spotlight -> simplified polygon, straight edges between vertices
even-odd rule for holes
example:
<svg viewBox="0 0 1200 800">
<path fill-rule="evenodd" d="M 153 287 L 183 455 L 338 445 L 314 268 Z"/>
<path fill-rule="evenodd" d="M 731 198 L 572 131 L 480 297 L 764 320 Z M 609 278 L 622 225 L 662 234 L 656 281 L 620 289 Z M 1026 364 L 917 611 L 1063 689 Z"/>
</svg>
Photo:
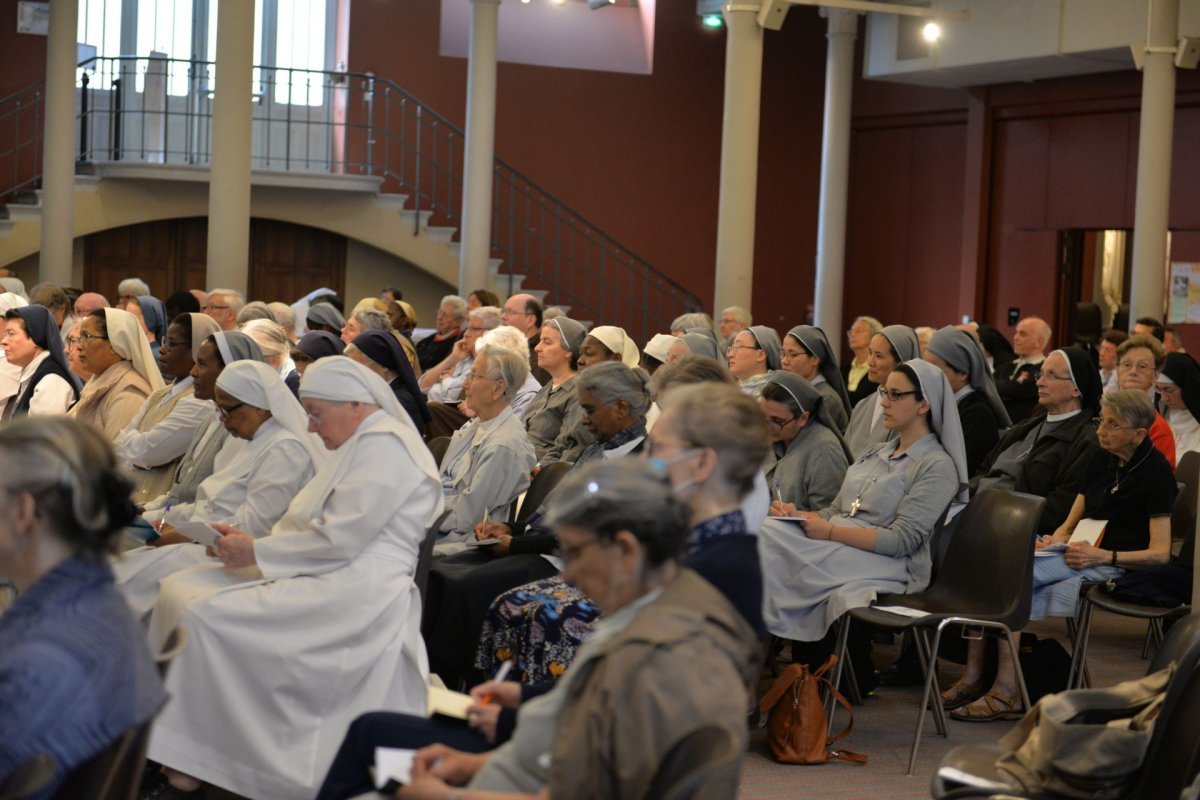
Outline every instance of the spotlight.
<svg viewBox="0 0 1200 800">
<path fill-rule="evenodd" d="M 590 9 L 595 10 L 607 7 L 616 3 L 616 0 L 586 0 Z"/>
<path fill-rule="evenodd" d="M 707 14 L 702 17 L 701 21 L 703 26 L 710 29 L 719 29 L 724 26 L 723 17 L 719 14 Z"/>
<path fill-rule="evenodd" d="M 922 31 L 923 38 L 930 43 L 935 43 L 940 39 L 942 32 L 940 25 L 936 22 L 927 22 Z"/>
</svg>

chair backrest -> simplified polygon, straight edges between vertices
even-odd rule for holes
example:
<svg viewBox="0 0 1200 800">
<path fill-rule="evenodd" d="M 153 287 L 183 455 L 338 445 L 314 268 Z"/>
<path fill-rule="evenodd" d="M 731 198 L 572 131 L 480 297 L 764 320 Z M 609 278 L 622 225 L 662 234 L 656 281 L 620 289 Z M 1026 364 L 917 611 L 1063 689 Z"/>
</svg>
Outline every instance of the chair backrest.
<svg viewBox="0 0 1200 800">
<path fill-rule="evenodd" d="M 734 734 L 719 725 L 709 725 L 700 728 L 686 736 L 674 745 L 661 761 L 646 796 L 663 800 L 700 800 L 704 798 L 722 798 L 731 796 L 736 791 L 742 748 Z"/>
<path fill-rule="evenodd" d="M 1006 624 L 1015 631 L 1027 624 L 1031 606 L 1034 541 L 1045 499 L 1031 495 L 989 488 L 978 493 L 960 515 L 961 519 L 949 543 L 937 578 L 927 591 L 951 608 L 960 609 L 964 615 L 986 616 Z"/>
<path fill-rule="evenodd" d="M 171 663 L 187 646 L 188 638 L 186 629 L 178 625 L 168 636 L 159 654 L 154 657 L 161 679 L 165 680 Z"/>
<path fill-rule="evenodd" d="M 129 730 L 103 751 L 72 771 L 54 796 L 54 800 L 134 800 L 139 789 L 145 764 L 145 755 L 152 721 Z"/>
<path fill-rule="evenodd" d="M 1177 670 L 1169 686 L 1163 706 L 1155 723 L 1138 781 L 1130 797 L 1145 800 L 1179 797 L 1184 787 L 1191 783 L 1200 768 L 1200 737 L 1196 737 L 1196 721 L 1200 717 L 1200 626 L 1197 622 L 1200 615 L 1192 614 L 1176 623 L 1159 653 L 1169 649 L 1175 651 Z"/>
<path fill-rule="evenodd" d="M 1094 346 L 1098 344 L 1102 334 L 1101 315 L 1100 307 L 1096 303 L 1086 302 L 1076 302 L 1073 325 L 1073 335 L 1074 343 L 1078 345 L 1082 343 Z"/>
<path fill-rule="evenodd" d="M 1177 482 L 1182 485 L 1171 517 L 1171 532 L 1173 542 L 1183 542 L 1174 563 L 1186 566 L 1192 566 L 1196 524 L 1200 511 L 1200 452 L 1190 451 L 1182 456 L 1177 465 L 1175 474 Z"/>
<path fill-rule="evenodd" d="M 516 522 L 525 522 L 542 505 L 545 500 L 571 469 L 573 465 L 571 462 L 553 462 L 541 468 L 532 480 L 519 509 L 515 517 Z"/>
<path fill-rule="evenodd" d="M 956 498 L 947 507 L 939 517 L 934 527 L 930 540 L 931 562 L 931 582 L 935 580 L 940 570 L 950 543 L 965 514 L 966 506 L 962 507 L 952 519 L 948 519 L 949 512 L 958 504 Z"/>
<path fill-rule="evenodd" d="M 0 800 L 28 800 L 38 795 L 54 781 L 57 765 L 56 759 L 47 754 L 39 754 L 28 759 L 16 767 L 0 786 Z"/>
<path fill-rule="evenodd" d="M 425 536 L 420 546 L 417 565 L 414 577 L 415 582 L 419 591 L 423 609 L 424 607 L 429 574 L 432 564 L 434 547 L 439 529 L 453 509 L 446 509 L 437 517 L 427 529 Z"/>
<path fill-rule="evenodd" d="M 436 464 L 440 467 L 442 459 L 446 451 L 451 440 L 451 437 L 444 436 L 440 436 L 429 440 L 427 444 L 434 458 Z"/>
</svg>

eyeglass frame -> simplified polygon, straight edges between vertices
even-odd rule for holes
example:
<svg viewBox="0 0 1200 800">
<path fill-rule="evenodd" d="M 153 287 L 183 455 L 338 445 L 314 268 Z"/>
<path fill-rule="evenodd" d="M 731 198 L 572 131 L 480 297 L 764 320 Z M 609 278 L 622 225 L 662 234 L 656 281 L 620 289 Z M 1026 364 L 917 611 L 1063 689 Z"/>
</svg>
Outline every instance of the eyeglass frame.
<svg viewBox="0 0 1200 800">
<path fill-rule="evenodd" d="M 84 332 L 82 332 L 76 335 L 77 345 L 82 346 L 89 342 L 98 340 L 103 341 L 109 341 L 109 337 L 107 336 L 96 335 Z"/>
<path fill-rule="evenodd" d="M 227 408 L 219 404 L 214 402 L 220 417 L 224 419 L 230 419 L 235 412 L 247 404 L 244 402 L 239 402 L 232 406 Z"/>
<path fill-rule="evenodd" d="M 886 399 L 894 403 L 905 397 L 918 394 L 919 390 L 915 389 L 906 391 L 899 390 L 881 386 L 877 390 L 878 395 L 881 400 Z"/>
<path fill-rule="evenodd" d="M 1109 431 L 1128 430 L 1146 430 L 1148 429 L 1135 426 L 1125 426 L 1113 425 L 1111 421 L 1106 421 L 1101 417 L 1092 417 L 1090 421 L 1093 427 L 1098 431 L 1102 429 Z"/>
</svg>

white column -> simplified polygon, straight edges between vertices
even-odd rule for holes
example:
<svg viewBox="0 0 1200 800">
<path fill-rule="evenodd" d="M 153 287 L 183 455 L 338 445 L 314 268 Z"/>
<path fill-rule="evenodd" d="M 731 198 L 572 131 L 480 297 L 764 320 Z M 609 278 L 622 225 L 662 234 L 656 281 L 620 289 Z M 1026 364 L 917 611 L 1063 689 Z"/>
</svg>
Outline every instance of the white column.
<svg viewBox="0 0 1200 800">
<path fill-rule="evenodd" d="M 75 74 L 77 59 L 76 41 L 78 10 L 77 0 L 56 0 L 51 4 L 47 48 L 44 119 L 44 150 L 42 170 L 42 209 L 40 235 L 39 280 L 69 286 L 72 276 L 74 224 L 75 134 L 76 129 Z"/>
<path fill-rule="evenodd" d="M 1178 33 L 1179 0 L 1149 0 L 1149 16 L 1144 63 L 1138 153 L 1130 308 L 1130 320 L 1145 316 L 1163 318 L 1165 304 L 1166 241 L 1168 221 L 1175 93 L 1175 73 L 1174 54 Z"/>
<path fill-rule="evenodd" d="M 472 0 L 472 10 L 464 154 L 462 226 L 459 275 L 459 290 L 461 295 L 488 285 L 492 210 L 497 68 L 498 8 L 500 0 Z"/>
<path fill-rule="evenodd" d="M 725 66 L 724 101 L 714 296 L 714 311 L 735 305 L 751 309 L 752 298 L 763 37 L 763 32 L 756 19 L 760 2 L 730 2 L 722 8 L 727 31 Z"/>
<path fill-rule="evenodd" d="M 825 331 L 832 343 L 841 340 L 845 265 L 853 64 L 858 14 L 844 10 L 822 9 L 828 18 L 825 86 L 814 309 L 814 323 Z"/>
<path fill-rule="evenodd" d="M 217 27 L 215 94 L 213 102 L 211 171 L 207 247 L 207 288 L 228 288 L 246 292 L 248 284 L 251 174 L 252 107 L 251 99 L 253 56 L 254 3 L 247 0 L 219 0 Z"/>
</svg>

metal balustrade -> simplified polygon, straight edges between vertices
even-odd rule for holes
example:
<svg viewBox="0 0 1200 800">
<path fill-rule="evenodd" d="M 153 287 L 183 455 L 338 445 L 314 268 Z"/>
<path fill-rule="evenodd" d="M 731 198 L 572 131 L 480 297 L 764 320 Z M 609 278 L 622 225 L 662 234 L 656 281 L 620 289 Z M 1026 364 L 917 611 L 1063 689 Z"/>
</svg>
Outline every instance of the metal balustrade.
<svg viewBox="0 0 1200 800">
<path fill-rule="evenodd" d="M 393 81 L 366 73 L 300 70 L 262 65 L 255 67 L 249 99 L 253 104 L 252 169 L 374 176 L 382 179 L 382 192 L 407 194 L 410 207 L 428 214 L 428 225 L 459 226 L 462 206 L 463 131 Z M 548 289 L 551 301 L 572 306 L 572 316 L 621 326 L 640 341 L 667 328 L 675 315 L 702 308 L 697 296 L 666 276 L 502 160 L 495 160 L 491 255 L 502 260 L 500 284 L 510 275 L 525 275 L 530 286 Z M 215 71 L 213 63 L 164 58 L 110 57 L 81 62 L 77 75 L 79 163 L 132 162 L 206 166 L 211 160 L 211 125 Z M 12 201 L 14 194 L 36 188 L 40 180 L 43 88 L 35 85 L 0 101 L 0 202 Z M 412 235 L 419 235 L 423 214 L 415 214 Z M 507 290 L 516 288 L 510 276 Z"/>
</svg>

